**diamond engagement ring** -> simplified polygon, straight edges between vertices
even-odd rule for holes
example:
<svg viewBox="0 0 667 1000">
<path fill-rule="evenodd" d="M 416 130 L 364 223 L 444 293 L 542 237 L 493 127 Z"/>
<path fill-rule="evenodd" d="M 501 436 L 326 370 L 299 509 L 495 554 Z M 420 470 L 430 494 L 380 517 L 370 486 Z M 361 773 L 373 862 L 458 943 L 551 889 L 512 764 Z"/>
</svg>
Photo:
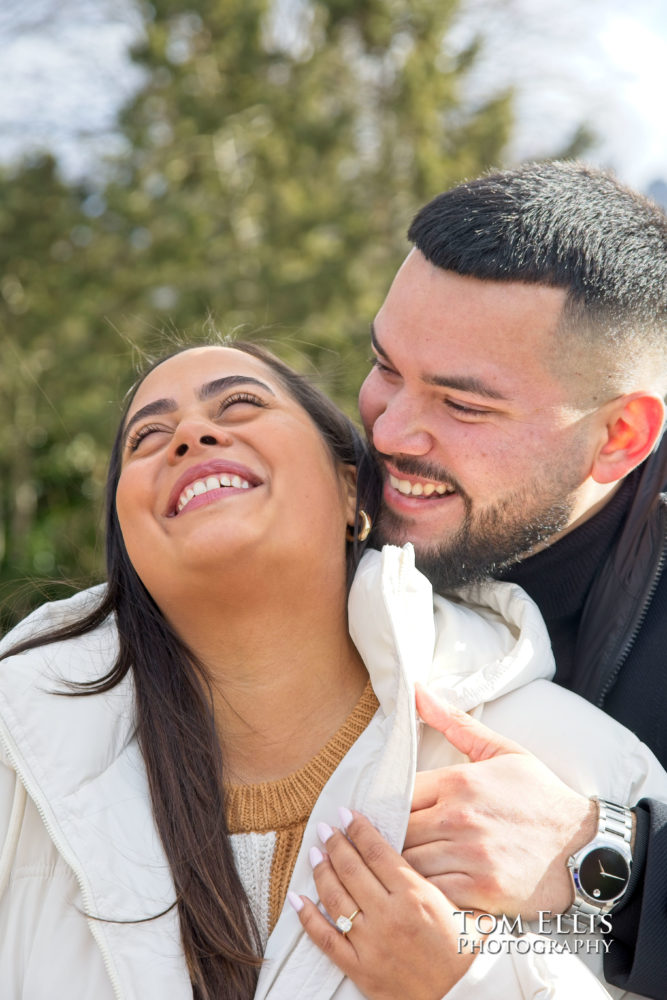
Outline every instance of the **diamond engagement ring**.
<svg viewBox="0 0 667 1000">
<path fill-rule="evenodd" d="M 355 917 L 359 914 L 360 910 L 358 908 L 348 917 L 341 915 L 336 919 L 336 926 L 343 935 L 346 936 L 352 928 L 352 923 Z"/>
</svg>

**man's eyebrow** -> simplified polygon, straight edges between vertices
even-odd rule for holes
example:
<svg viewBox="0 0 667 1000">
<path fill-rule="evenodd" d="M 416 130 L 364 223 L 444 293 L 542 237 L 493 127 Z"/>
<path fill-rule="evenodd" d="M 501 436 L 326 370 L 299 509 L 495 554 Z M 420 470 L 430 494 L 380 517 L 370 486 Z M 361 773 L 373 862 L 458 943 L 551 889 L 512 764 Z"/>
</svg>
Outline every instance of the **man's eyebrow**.
<svg viewBox="0 0 667 1000">
<path fill-rule="evenodd" d="M 212 398 L 229 388 L 242 384 L 250 384 L 257 385 L 272 395 L 276 395 L 269 386 L 260 380 L 250 376 L 240 375 L 222 377 L 202 385 L 197 392 L 197 398 L 202 401 Z M 151 402 L 140 408 L 129 420 L 124 431 L 123 438 L 125 442 L 132 427 L 139 421 L 148 417 L 165 414 L 176 410 L 178 405 L 175 399 L 167 398 L 162 398 Z"/>
<path fill-rule="evenodd" d="M 504 401 L 508 399 L 506 395 L 490 386 L 480 379 L 474 376 L 450 376 L 431 375 L 423 377 L 423 381 L 427 384 L 456 390 L 495 400 Z"/>
<path fill-rule="evenodd" d="M 498 390 L 490 386 L 481 379 L 475 376 L 463 376 L 427 375 L 422 377 L 422 381 L 426 384 L 470 393 L 491 399 L 505 401 L 508 397 Z M 376 352 L 391 364 L 390 359 L 379 343 L 373 322 L 370 326 L 372 344 Z"/>
<path fill-rule="evenodd" d="M 381 346 L 377 338 L 374 322 L 371 322 L 370 327 L 371 342 L 374 349 L 380 355 L 387 360 L 390 360 L 388 356 Z"/>
</svg>

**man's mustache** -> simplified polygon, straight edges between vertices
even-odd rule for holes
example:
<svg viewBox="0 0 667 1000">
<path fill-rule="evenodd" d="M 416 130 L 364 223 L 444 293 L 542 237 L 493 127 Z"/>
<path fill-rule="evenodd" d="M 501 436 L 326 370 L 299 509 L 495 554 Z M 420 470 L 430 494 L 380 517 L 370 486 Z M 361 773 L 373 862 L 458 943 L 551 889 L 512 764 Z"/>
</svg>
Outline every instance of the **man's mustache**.
<svg viewBox="0 0 667 1000">
<path fill-rule="evenodd" d="M 454 488 L 461 496 L 466 497 L 466 492 L 456 478 L 447 470 L 443 467 L 433 463 L 425 462 L 412 456 L 386 455 L 373 448 L 373 452 L 376 460 L 386 471 L 385 463 L 390 463 L 397 472 L 443 483 Z"/>
</svg>

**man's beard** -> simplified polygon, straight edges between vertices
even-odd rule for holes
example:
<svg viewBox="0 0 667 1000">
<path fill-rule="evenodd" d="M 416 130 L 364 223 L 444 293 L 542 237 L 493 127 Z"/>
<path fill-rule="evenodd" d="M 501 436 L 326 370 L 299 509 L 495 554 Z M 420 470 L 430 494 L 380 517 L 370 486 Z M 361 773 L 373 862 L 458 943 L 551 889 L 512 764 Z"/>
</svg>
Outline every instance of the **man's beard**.
<svg viewBox="0 0 667 1000">
<path fill-rule="evenodd" d="M 495 505 L 475 513 L 471 499 L 451 476 L 417 461 L 393 459 L 393 464 L 402 472 L 448 483 L 454 486 L 464 508 L 464 521 L 454 535 L 446 539 L 436 539 L 427 547 L 415 548 L 416 564 L 431 582 L 436 592 L 443 592 L 464 584 L 478 582 L 521 560 L 535 548 L 565 528 L 569 522 L 575 505 L 575 491 L 581 480 L 564 483 L 554 479 L 537 481 L 508 495 Z M 410 525 L 384 505 L 377 526 L 377 536 L 380 543 L 402 544 L 410 540 Z"/>
</svg>

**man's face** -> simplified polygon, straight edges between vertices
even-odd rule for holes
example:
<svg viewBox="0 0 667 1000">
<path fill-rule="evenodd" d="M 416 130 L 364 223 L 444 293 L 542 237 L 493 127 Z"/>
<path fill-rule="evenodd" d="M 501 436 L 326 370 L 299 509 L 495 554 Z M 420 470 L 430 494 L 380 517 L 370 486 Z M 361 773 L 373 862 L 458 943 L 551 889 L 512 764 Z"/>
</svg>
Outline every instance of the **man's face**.
<svg viewBox="0 0 667 1000">
<path fill-rule="evenodd" d="M 566 292 L 535 284 L 482 281 L 434 267 L 416 249 L 408 256 L 373 324 L 373 344 L 376 360 L 360 391 L 360 409 L 365 428 L 385 471 L 381 541 L 397 544 L 413 541 L 419 563 L 438 590 L 481 577 L 534 549 L 584 516 L 590 504 L 585 487 L 600 438 L 597 405 L 575 406 L 570 400 L 585 398 L 586 372 L 577 372 L 575 363 L 566 379 L 561 354 L 569 350 L 566 339 L 559 343 L 558 324 Z"/>
</svg>

